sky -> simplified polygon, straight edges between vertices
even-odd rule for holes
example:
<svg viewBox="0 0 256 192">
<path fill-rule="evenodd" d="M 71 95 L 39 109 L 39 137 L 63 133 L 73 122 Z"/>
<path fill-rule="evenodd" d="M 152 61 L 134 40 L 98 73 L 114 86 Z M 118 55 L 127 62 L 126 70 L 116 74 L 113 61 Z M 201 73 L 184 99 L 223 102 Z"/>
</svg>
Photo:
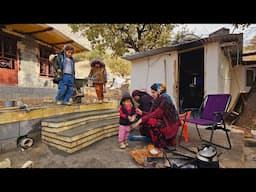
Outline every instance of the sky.
<svg viewBox="0 0 256 192">
<path fill-rule="evenodd" d="M 252 24 L 247 28 L 244 31 L 236 29 L 234 31 L 234 27 L 230 24 L 183 24 L 179 26 L 175 31 L 180 29 L 181 28 L 185 25 L 189 30 L 193 32 L 197 35 L 201 37 L 206 37 L 211 33 L 223 27 L 228 28 L 230 29 L 230 33 L 239 33 L 243 32 L 244 34 L 243 39 L 244 37 L 244 46 L 248 45 L 248 44 L 253 37 L 254 36 L 256 35 L 256 24 Z"/>
</svg>

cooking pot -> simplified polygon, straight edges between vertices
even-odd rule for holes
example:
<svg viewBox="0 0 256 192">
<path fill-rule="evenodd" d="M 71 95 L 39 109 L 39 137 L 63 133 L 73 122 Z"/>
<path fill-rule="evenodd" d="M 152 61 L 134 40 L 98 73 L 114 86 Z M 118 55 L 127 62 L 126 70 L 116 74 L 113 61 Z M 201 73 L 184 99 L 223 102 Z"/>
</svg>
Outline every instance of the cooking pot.
<svg viewBox="0 0 256 192">
<path fill-rule="evenodd" d="M 196 156 L 197 160 L 197 164 L 198 168 L 218 168 L 219 166 L 219 164 L 217 152 L 216 148 L 212 146 L 205 146 L 199 150 Z"/>
</svg>

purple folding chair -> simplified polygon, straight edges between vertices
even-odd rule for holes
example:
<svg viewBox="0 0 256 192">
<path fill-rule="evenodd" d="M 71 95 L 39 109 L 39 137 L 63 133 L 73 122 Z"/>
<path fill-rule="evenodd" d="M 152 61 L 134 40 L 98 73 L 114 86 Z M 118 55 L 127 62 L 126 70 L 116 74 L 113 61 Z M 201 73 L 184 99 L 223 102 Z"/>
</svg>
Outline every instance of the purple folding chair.
<svg viewBox="0 0 256 192">
<path fill-rule="evenodd" d="M 224 120 L 224 115 L 228 108 L 231 99 L 231 95 L 229 94 L 210 94 L 205 97 L 201 106 L 199 109 L 199 116 L 198 118 L 194 118 L 186 119 L 183 121 L 196 125 L 197 132 L 199 136 L 200 140 L 219 147 L 227 149 L 231 149 L 231 144 L 230 139 L 228 133 L 230 130 L 226 128 L 226 126 Z M 225 146 L 217 144 L 212 142 L 214 133 L 214 131 L 218 129 L 219 129 L 223 130 L 226 134 L 227 139 L 228 143 L 228 146 Z M 205 129 L 211 130 L 210 140 L 206 140 L 202 138 L 198 128 L 198 125 L 205 126 L 209 126 Z M 194 109 L 186 109 L 188 110 L 192 110 L 192 115 Z M 178 143 L 180 142 L 179 140 Z"/>
</svg>

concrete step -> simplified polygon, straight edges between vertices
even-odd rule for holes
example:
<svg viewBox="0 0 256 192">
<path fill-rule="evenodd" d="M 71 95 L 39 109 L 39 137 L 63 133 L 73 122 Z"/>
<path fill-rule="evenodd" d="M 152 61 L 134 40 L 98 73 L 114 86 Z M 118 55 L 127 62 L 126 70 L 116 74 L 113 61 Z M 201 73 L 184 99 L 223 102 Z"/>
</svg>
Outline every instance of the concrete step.
<svg viewBox="0 0 256 192">
<path fill-rule="evenodd" d="M 56 128 L 50 127 L 42 127 L 42 131 L 53 133 L 57 133 L 72 129 L 80 126 L 86 125 L 88 123 L 93 122 L 93 119 L 91 122 L 90 120 L 88 121 L 85 120 L 85 121 L 80 122 L 72 125 L 64 126 Z M 109 117 L 105 117 L 104 120 L 113 119 L 117 119 L 117 117 L 115 116 L 107 116 Z"/>
<path fill-rule="evenodd" d="M 92 132 L 89 133 L 85 136 L 71 142 L 68 142 L 64 140 L 57 137 L 56 136 L 56 135 L 47 134 L 47 133 L 42 134 L 42 139 L 55 144 L 60 145 L 64 147 L 71 148 L 73 148 L 84 143 L 89 142 L 92 140 L 94 140 L 102 136 L 103 136 L 103 138 L 110 133 L 117 133 L 118 131 L 118 127 L 116 126 L 109 127 L 111 126 L 109 126 L 107 130 L 107 128 L 105 129 L 100 128 L 95 132 L 92 133 Z"/>
<path fill-rule="evenodd" d="M 66 126 L 69 126 L 74 124 L 78 124 L 85 121 L 90 122 L 88 121 L 93 121 L 99 119 L 103 119 L 112 117 L 116 117 L 119 115 L 117 109 L 106 109 L 102 110 L 96 110 L 83 112 L 68 114 L 54 117 L 42 120 L 41 124 L 42 126 L 42 127 L 62 128 Z"/>
<path fill-rule="evenodd" d="M 116 132 L 112 132 L 108 134 L 103 135 L 94 139 L 77 146 L 72 148 L 68 148 L 61 145 L 56 144 L 48 141 L 49 140 L 42 140 L 42 142 L 58 149 L 65 152 L 69 153 L 73 153 L 82 149 L 96 142 L 105 138 L 110 137 L 114 135 L 117 135 L 118 131 L 114 131 Z"/>
<path fill-rule="evenodd" d="M 67 130 L 69 130 L 75 128 L 79 126 L 82 126 L 87 124 L 91 122 L 97 122 L 103 120 L 101 119 L 108 120 L 115 119 L 119 119 L 119 115 L 117 112 L 113 112 L 115 113 L 112 113 L 100 115 L 91 116 L 83 117 L 79 119 L 69 121 L 65 121 L 60 124 L 59 127 L 54 127 L 42 126 L 42 131 L 50 132 L 55 133 L 61 132 Z M 61 125 L 62 123 L 62 127 Z"/>
<path fill-rule="evenodd" d="M 71 129 L 58 132 L 49 132 L 44 129 L 42 129 L 41 136 L 42 136 L 42 140 L 43 142 L 56 148 L 69 153 L 72 153 L 90 145 L 95 142 L 110 136 L 117 135 L 118 133 L 118 127 L 119 125 L 118 118 L 115 118 L 111 119 L 104 119 L 104 121 L 92 121 L 85 124 L 74 127 Z"/>
<path fill-rule="evenodd" d="M 78 126 L 72 129 L 59 132 L 55 133 L 47 132 L 43 130 L 42 131 L 42 135 L 47 135 L 51 137 L 53 137 L 57 139 L 62 140 L 66 142 L 72 142 L 80 139 L 89 135 L 97 133 L 99 131 L 104 131 L 104 128 L 107 129 L 110 127 L 114 126 L 118 126 L 118 120 L 117 118 L 115 119 L 110 119 L 102 121 L 95 122 L 91 122 L 81 126 Z"/>
</svg>

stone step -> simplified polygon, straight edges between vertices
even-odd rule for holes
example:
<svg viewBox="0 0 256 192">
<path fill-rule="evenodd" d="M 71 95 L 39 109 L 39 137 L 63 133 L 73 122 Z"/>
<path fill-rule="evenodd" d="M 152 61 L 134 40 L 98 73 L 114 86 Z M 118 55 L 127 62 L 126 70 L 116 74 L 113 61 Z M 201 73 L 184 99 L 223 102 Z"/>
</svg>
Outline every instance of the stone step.
<svg viewBox="0 0 256 192">
<path fill-rule="evenodd" d="M 97 121 L 100 117 L 100 119 L 104 118 L 104 120 L 112 120 L 114 119 L 118 121 L 119 119 L 119 115 L 117 114 L 110 114 L 108 115 L 98 116 L 97 115 L 98 119 L 94 117 L 86 117 L 78 120 L 77 123 L 68 125 L 66 125 L 58 127 L 52 127 L 42 126 L 42 131 L 44 131 L 54 133 L 62 132 L 66 130 L 68 130 L 81 126 L 85 125 L 92 122 L 99 122 Z"/>
<path fill-rule="evenodd" d="M 84 143 L 89 142 L 98 138 L 105 138 L 105 135 L 107 135 L 110 133 L 114 133 L 114 131 L 117 135 L 118 131 L 118 127 L 116 125 L 111 127 L 109 126 L 106 128 L 105 129 L 99 128 L 98 129 L 96 132 L 91 132 L 86 136 L 79 139 L 75 140 L 71 142 L 68 142 L 62 139 L 60 139 L 55 135 L 44 133 L 42 135 L 42 139 L 57 145 L 60 145 L 67 148 L 73 148 Z"/>
<path fill-rule="evenodd" d="M 81 126 L 68 130 L 63 131 L 56 133 L 47 132 L 43 130 L 42 130 L 41 134 L 46 134 L 57 139 L 62 140 L 68 142 L 72 142 L 87 136 L 95 133 L 102 130 L 107 129 L 110 127 L 114 126 L 118 126 L 118 119 L 106 119 L 108 120 L 97 122 L 91 122 Z"/>
<path fill-rule="evenodd" d="M 47 135 L 50 137 L 51 137 L 67 142 L 73 142 L 89 135 L 94 134 L 98 132 L 103 131 L 106 129 L 108 129 L 114 126 L 118 127 L 118 119 L 110 119 L 100 122 L 91 122 L 82 126 L 79 126 L 75 128 L 68 130 L 63 131 L 56 133 L 47 132 L 43 130 L 42 130 L 41 134 L 43 135 Z"/>
<path fill-rule="evenodd" d="M 41 136 L 43 142 L 63 151 L 70 153 L 72 153 L 81 149 L 88 146 L 93 143 L 100 140 L 113 135 L 117 135 L 118 133 L 119 122 L 119 118 L 115 118 L 111 119 L 104 119 L 104 121 L 92 121 L 85 124 L 84 125 L 80 125 L 71 129 L 58 132 L 49 132 L 44 129 L 42 129 Z"/>
<path fill-rule="evenodd" d="M 58 149 L 65 152 L 69 153 L 73 153 L 82 149 L 96 142 L 105 138 L 110 137 L 114 135 L 117 135 L 118 133 L 118 131 L 113 131 L 115 132 L 111 132 L 107 134 L 101 135 L 101 136 L 89 141 L 84 143 L 80 145 L 78 145 L 72 148 L 70 148 L 60 145 L 50 142 L 47 140 L 43 139 L 42 142 Z"/>
<path fill-rule="evenodd" d="M 41 137 L 43 142 L 60 150 L 70 153 L 72 153 L 90 145 L 95 142 L 108 137 L 118 134 L 119 120 L 119 114 L 117 109 L 104 109 L 102 110 L 94 110 L 85 112 L 75 113 L 65 115 L 57 116 L 43 120 L 41 124 L 42 126 Z"/>
<path fill-rule="evenodd" d="M 75 113 L 58 116 L 42 120 L 41 125 L 43 126 L 41 127 L 56 128 L 61 128 L 69 126 L 76 124 L 84 124 L 81 122 L 85 122 L 94 121 L 98 119 L 103 119 L 107 118 L 118 117 L 119 114 L 117 110 L 115 109 L 106 109 L 102 110 L 96 110 L 84 112 Z M 55 131 L 51 131 L 51 132 L 55 132 L 56 130 Z"/>
</svg>

